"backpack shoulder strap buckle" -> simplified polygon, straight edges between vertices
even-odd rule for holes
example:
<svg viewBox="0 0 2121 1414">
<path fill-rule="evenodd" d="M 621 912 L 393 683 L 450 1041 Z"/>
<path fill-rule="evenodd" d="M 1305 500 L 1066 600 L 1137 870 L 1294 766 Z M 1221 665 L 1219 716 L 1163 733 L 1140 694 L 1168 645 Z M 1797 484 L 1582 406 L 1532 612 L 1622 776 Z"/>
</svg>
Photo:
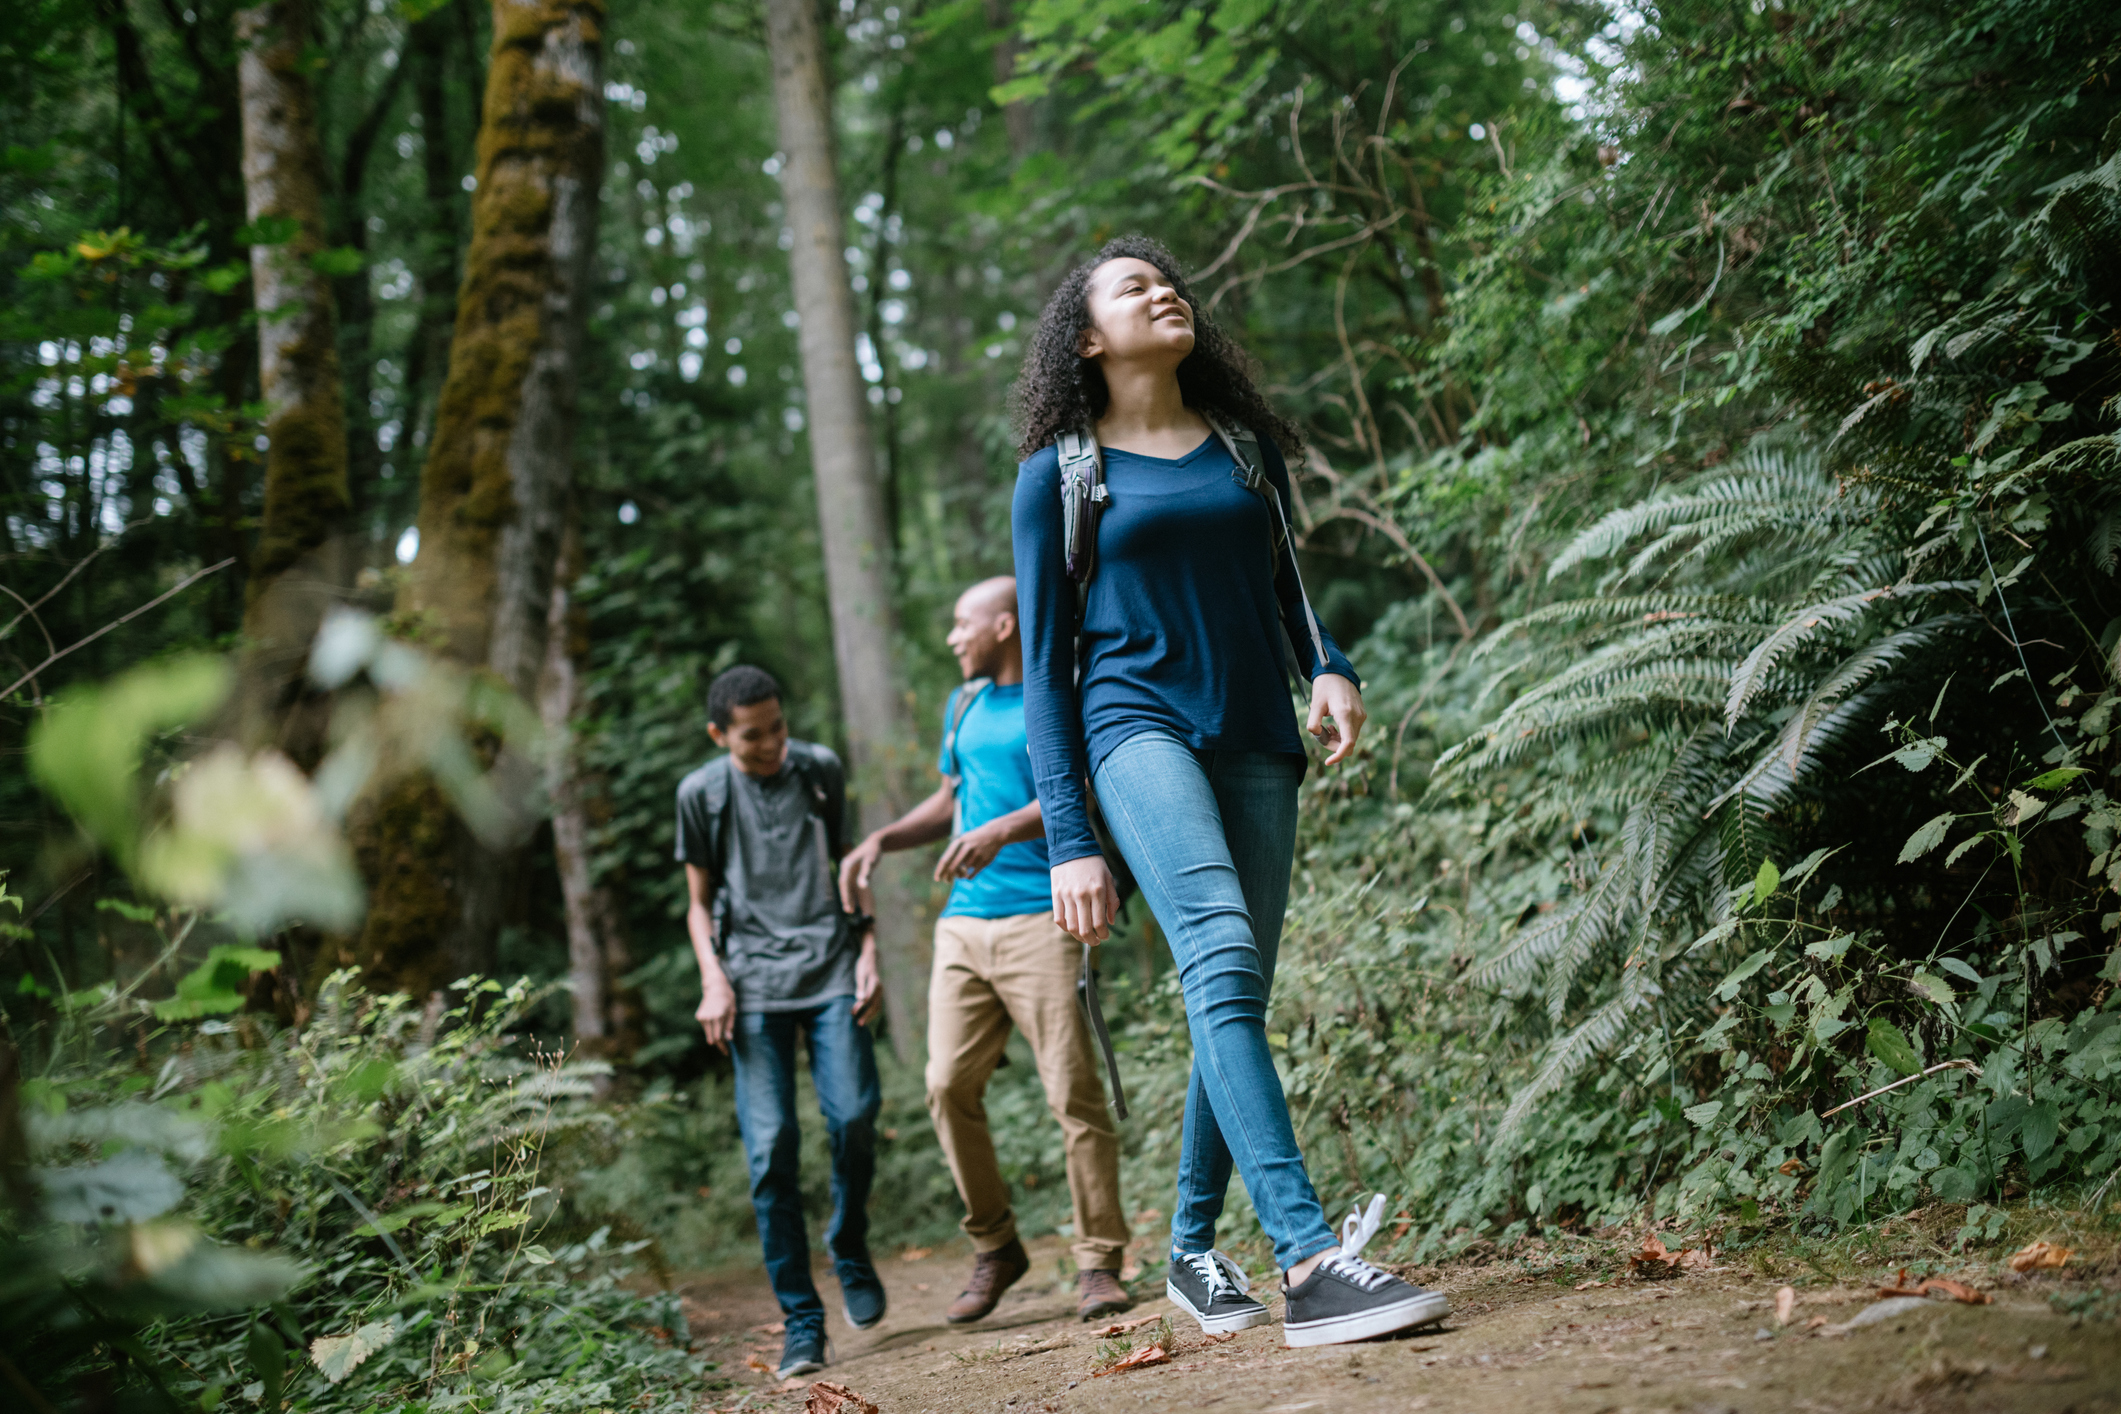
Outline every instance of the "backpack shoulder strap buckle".
<svg viewBox="0 0 2121 1414">
<path fill-rule="evenodd" d="M 1086 584 L 1094 572 L 1097 512 L 1110 500 L 1104 481 L 1102 455 L 1094 436 L 1079 430 L 1066 430 L 1057 435 L 1056 446 L 1060 463 L 1064 556 L 1067 576 L 1078 585 Z"/>
<path fill-rule="evenodd" d="M 1258 451 L 1258 436 L 1248 427 L 1241 425 L 1231 426 L 1213 414 L 1204 414 L 1211 429 L 1232 457 L 1234 467 L 1233 478 L 1246 490 L 1259 491 L 1266 482 Z"/>
</svg>

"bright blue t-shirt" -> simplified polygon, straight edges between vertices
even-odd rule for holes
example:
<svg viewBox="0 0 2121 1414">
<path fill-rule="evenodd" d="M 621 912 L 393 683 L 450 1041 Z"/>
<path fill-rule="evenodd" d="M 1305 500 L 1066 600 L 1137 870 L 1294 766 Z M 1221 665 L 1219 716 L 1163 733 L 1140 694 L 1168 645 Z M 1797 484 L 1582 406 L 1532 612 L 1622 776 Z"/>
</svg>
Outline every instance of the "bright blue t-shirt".
<svg viewBox="0 0 2121 1414">
<path fill-rule="evenodd" d="M 938 758 L 938 771 L 957 778 L 957 831 L 969 830 L 1028 805 L 1037 796 L 1025 725 L 1023 685 L 987 686 L 963 715 L 952 750 L 947 727 L 966 688 L 955 689 L 945 708 L 945 749 Z M 989 919 L 1052 912 L 1047 846 L 1043 837 L 1004 846 L 989 865 L 971 878 L 956 880 L 942 917 L 962 916 Z"/>
</svg>

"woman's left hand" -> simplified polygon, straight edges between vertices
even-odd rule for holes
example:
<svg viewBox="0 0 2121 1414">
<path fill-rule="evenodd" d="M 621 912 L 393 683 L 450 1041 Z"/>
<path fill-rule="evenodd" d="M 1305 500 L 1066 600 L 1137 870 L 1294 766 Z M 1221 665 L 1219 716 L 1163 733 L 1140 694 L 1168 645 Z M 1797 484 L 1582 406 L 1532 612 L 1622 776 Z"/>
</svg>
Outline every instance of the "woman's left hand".
<svg viewBox="0 0 2121 1414">
<path fill-rule="evenodd" d="M 1313 679 L 1310 710 L 1306 729 L 1330 751 L 1324 763 L 1328 767 L 1338 764 L 1353 753 L 1367 718 L 1358 686 L 1345 677 L 1335 674 L 1321 674 Z"/>
</svg>

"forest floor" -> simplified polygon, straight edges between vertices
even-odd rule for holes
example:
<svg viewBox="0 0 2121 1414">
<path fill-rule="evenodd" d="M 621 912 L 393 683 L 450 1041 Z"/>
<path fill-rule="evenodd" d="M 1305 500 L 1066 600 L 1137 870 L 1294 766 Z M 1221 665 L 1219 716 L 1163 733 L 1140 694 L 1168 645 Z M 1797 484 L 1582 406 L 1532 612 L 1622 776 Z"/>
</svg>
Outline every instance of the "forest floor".
<svg viewBox="0 0 2121 1414">
<path fill-rule="evenodd" d="M 1893 1409 L 2087 1414 L 2121 1409 L 2121 1251 L 2080 1252 L 2063 1273 L 2016 1274 L 1996 1258 L 1954 1259 L 1913 1223 L 1900 1250 L 1872 1250 L 1873 1263 L 1768 1246 L 1652 1281 L 1633 1277 L 1617 1247 L 1607 1281 L 1577 1289 L 1584 1268 L 1538 1270 L 1537 1259 L 1395 1269 L 1453 1299 L 1446 1321 L 1400 1338 L 1303 1350 L 1284 1349 L 1278 1322 L 1212 1342 L 1164 1298 L 1157 1270 L 1131 1282 L 1142 1302 L 1119 1323 L 1148 1322 L 1111 1337 L 1077 1320 L 1064 1243 L 1053 1237 L 1030 1244 L 1034 1267 L 984 1322 L 952 1328 L 941 1314 L 969 1271 L 969 1249 L 910 1250 L 882 1262 L 892 1309 L 878 1328 L 858 1333 L 843 1325 L 830 1272 L 818 1274 L 831 1312 L 832 1364 L 820 1375 L 776 1384 L 770 1370 L 780 1351 L 778 1311 L 758 1269 L 685 1277 L 678 1282 L 696 1350 L 721 1362 L 699 1410 L 780 1413 L 802 1408 L 814 1379 L 844 1384 L 886 1414 L 1096 1414 L 1145 1408 L 1271 1414 L 1478 1410 L 1480 1414 Z M 1901 1263 L 1962 1281 L 1992 1299 L 1987 1305 L 1935 1299 L 1877 1306 Z M 1161 1341 L 1168 1360 L 1099 1374 L 1119 1357 Z M 1778 1291 L 1788 1285 L 1796 1297 L 1786 1323 L 1778 1318 Z"/>
</svg>

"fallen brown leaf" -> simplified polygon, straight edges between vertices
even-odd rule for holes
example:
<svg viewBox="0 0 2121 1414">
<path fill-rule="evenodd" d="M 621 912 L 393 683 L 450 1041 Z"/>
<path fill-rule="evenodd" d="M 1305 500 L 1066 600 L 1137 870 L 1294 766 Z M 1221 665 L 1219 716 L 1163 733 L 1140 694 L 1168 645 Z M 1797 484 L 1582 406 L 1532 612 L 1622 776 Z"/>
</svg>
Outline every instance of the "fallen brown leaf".
<svg viewBox="0 0 2121 1414">
<path fill-rule="evenodd" d="M 908 1247 L 900 1252 L 898 1259 L 905 1263 L 916 1263 L 925 1259 L 932 1255 L 932 1249 L 920 1247 Z"/>
<path fill-rule="evenodd" d="M 1778 1290 L 1775 1296 L 1775 1307 L 1778 1324 L 1787 1325 L 1792 1319 L 1797 1303 L 1797 1295 L 1793 1287 L 1785 1286 Z"/>
<path fill-rule="evenodd" d="M 805 1405 L 805 1414 L 880 1414 L 877 1405 L 844 1385 L 820 1380 L 809 1385 L 809 1396 Z"/>
<path fill-rule="evenodd" d="M 1170 1355 L 1162 1344 L 1153 1344 L 1148 1346 L 1136 1349 L 1107 1369 L 1096 1372 L 1094 1376 L 1099 1378 L 1114 1373 L 1165 1363 L 1170 1360 Z"/>
<path fill-rule="evenodd" d="M 1128 1322 L 1110 1324 L 1092 1333 L 1094 1338 L 1104 1338 L 1127 1333 L 1164 1319 L 1163 1314 L 1145 1316 Z"/>
<path fill-rule="evenodd" d="M 756 1353 L 752 1353 L 747 1356 L 746 1363 L 747 1368 L 757 1371 L 768 1373 L 773 1372 L 776 1367 Z"/>
<path fill-rule="evenodd" d="M 751 1328 L 752 1332 L 761 1334 L 778 1335 L 785 1333 L 785 1324 L 781 1322 L 758 1325 Z"/>
<path fill-rule="evenodd" d="M 1701 1269 L 1713 1266 L 1713 1250 L 1706 1244 L 1700 1249 L 1689 1248 L 1673 1253 L 1655 1233 L 1645 1234 L 1641 1248 L 1628 1256 L 1629 1269 L 1637 1279 L 1652 1280 L 1672 1276 L 1686 1269 Z"/>
<path fill-rule="evenodd" d="M 1805 1323 L 1805 1330 L 1815 1330 L 1828 1324 L 1828 1318 L 1823 1315 L 1813 1317 Z"/>
<path fill-rule="evenodd" d="M 1947 1278 L 1928 1278 L 1911 1287 L 1907 1285 L 1907 1272 L 1901 1269 L 1896 1285 L 1880 1287 L 1877 1294 L 1882 1299 L 1901 1297 L 1927 1297 L 1933 1292 L 1940 1293 L 1955 1301 L 1967 1304 L 1992 1304 L 1992 1297 L 1957 1281 Z"/>
<path fill-rule="evenodd" d="M 1607 1282 L 1603 1280 L 1587 1280 L 1576 1285 L 1573 1290 L 1582 1291 L 1605 1286 Z"/>
<path fill-rule="evenodd" d="M 2073 1250 L 2041 1240 L 2033 1242 L 2011 1256 L 2008 1263 L 2014 1271 L 2021 1273 L 2042 1269 L 2061 1268 L 2073 1254 Z"/>
</svg>

